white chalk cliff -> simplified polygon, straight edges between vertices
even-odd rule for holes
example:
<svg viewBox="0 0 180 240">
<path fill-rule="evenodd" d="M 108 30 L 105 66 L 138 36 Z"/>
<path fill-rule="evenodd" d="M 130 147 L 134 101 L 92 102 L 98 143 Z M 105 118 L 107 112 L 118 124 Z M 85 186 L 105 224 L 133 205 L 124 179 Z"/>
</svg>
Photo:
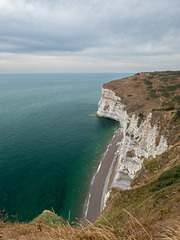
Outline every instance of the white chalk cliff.
<svg viewBox="0 0 180 240">
<path fill-rule="evenodd" d="M 112 186 L 122 187 L 121 179 L 124 174 L 128 175 L 132 179 L 140 168 L 141 169 L 144 160 L 152 158 L 164 152 L 168 147 L 167 141 L 164 136 L 160 136 L 159 142 L 157 145 L 157 139 L 159 136 L 159 130 L 157 125 L 152 125 L 151 121 L 152 117 L 152 113 L 151 112 L 145 115 L 144 117 L 135 115 L 135 113 L 129 114 L 126 110 L 126 106 L 121 102 L 121 98 L 115 94 L 112 90 L 102 88 L 102 93 L 101 100 L 99 101 L 97 114 L 98 116 L 113 119 L 120 122 L 120 124 L 123 134 L 123 139 L 119 142 L 118 155 L 118 164 L 116 173 L 113 181 Z"/>
</svg>

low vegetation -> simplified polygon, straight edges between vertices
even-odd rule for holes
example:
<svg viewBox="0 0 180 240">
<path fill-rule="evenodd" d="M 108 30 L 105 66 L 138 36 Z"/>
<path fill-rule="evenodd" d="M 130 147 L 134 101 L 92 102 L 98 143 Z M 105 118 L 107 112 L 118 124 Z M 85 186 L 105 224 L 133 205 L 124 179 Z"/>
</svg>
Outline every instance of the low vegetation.
<svg viewBox="0 0 180 240">
<path fill-rule="evenodd" d="M 58 226 L 62 226 L 66 225 L 66 223 L 62 217 L 60 216 L 59 216 L 53 212 L 46 210 L 44 212 L 32 221 L 33 222 L 37 223 L 39 226 L 40 229 L 41 224 L 46 225 L 51 227 Z"/>
</svg>

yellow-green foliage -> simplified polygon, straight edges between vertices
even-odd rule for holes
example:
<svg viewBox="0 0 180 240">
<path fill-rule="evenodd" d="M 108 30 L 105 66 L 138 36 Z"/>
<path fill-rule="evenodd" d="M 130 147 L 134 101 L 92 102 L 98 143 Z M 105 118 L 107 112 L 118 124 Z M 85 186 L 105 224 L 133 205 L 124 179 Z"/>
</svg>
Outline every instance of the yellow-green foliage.
<svg viewBox="0 0 180 240">
<path fill-rule="evenodd" d="M 59 226 L 65 225 L 66 223 L 62 217 L 57 215 L 58 214 L 47 212 L 40 214 L 38 217 L 33 220 L 33 222 L 36 222 L 38 224 L 44 224 L 50 226 L 50 227 Z"/>
</svg>

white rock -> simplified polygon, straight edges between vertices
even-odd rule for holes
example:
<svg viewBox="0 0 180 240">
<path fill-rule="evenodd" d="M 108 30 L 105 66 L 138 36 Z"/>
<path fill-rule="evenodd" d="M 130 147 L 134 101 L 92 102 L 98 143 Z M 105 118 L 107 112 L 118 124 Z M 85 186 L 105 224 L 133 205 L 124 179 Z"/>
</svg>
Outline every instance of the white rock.
<svg viewBox="0 0 180 240">
<path fill-rule="evenodd" d="M 137 171 L 141 169 L 144 160 L 151 157 L 155 157 L 160 154 L 166 150 L 168 146 L 167 141 L 162 135 L 158 146 L 156 146 L 156 140 L 159 134 L 159 131 L 157 125 L 152 126 L 151 123 L 152 113 L 150 112 L 143 121 L 141 120 L 139 127 L 138 124 L 139 117 L 134 114 L 130 117 L 125 109 L 125 105 L 121 103 L 121 98 L 115 95 L 115 93 L 111 90 L 102 88 L 102 94 L 100 102 L 99 100 L 97 115 L 103 117 L 110 118 L 119 121 L 122 128 L 123 134 L 123 140 L 119 143 L 118 156 L 119 161 L 117 170 L 112 186 L 121 186 L 120 179 L 120 174 L 123 172 L 127 174 L 132 179 L 135 175 Z"/>
</svg>

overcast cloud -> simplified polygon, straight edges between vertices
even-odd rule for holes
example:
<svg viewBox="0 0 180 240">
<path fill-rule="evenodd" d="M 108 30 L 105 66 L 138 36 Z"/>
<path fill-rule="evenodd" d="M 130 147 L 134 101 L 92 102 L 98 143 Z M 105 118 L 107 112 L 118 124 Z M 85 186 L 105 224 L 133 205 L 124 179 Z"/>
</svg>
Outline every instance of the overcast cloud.
<svg viewBox="0 0 180 240">
<path fill-rule="evenodd" d="M 0 0 L 0 72 L 131 72 L 161 70 L 169 69 L 176 70 L 180 68 L 180 0 L 104 0 L 90 0 L 92 1 L 79 0 Z"/>
</svg>

